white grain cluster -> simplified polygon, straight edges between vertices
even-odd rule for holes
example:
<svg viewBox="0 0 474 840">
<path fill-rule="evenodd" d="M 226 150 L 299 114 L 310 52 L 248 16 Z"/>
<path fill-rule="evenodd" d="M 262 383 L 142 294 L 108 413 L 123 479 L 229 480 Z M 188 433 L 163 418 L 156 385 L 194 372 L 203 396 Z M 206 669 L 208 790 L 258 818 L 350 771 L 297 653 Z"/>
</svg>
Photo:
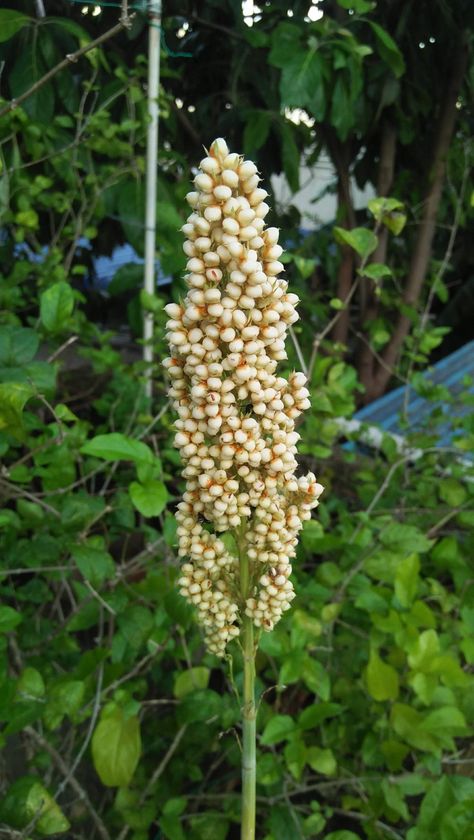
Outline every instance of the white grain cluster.
<svg viewBox="0 0 474 840">
<path fill-rule="evenodd" d="M 295 597 L 290 577 L 299 532 L 323 490 L 312 473 L 296 479 L 296 445 L 299 438 L 294 422 L 310 404 L 305 375 L 293 372 L 287 379 L 276 374 L 278 362 L 286 359 L 285 342 L 287 328 L 297 320 L 298 296 L 287 292 L 287 282 L 279 276 L 283 270 L 278 228 L 265 228 L 264 219 L 269 210 L 255 164 L 229 151 L 224 139 L 215 140 L 203 161 L 187 199 L 193 211 L 184 226 L 188 292 L 182 304 L 169 304 L 167 330 L 171 356 L 164 363 L 171 380 L 170 394 L 177 414 L 175 443 L 185 464 L 186 491 L 177 513 L 180 556 L 186 559 L 179 582 L 181 593 L 197 607 L 199 621 L 204 626 L 208 649 L 223 656 L 227 643 L 238 634 L 243 612 L 260 628 L 271 630 Z M 251 563 L 250 595 L 243 601 L 240 592 L 239 561 L 218 535 L 230 532 Z"/>
</svg>

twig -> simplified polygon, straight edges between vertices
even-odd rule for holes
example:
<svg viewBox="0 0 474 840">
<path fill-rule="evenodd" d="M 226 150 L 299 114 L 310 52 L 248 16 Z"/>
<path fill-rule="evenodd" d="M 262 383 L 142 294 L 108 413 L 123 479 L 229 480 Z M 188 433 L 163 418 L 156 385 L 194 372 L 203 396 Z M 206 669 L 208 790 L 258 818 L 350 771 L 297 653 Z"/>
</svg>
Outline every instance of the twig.
<svg viewBox="0 0 474 840">
<path fill-rule="evenodd" d="M 179 744 L 187 729 L 187 724 L 184 724 L 178 731 L 163 759 L 152 775 L 141 796 L 138 804 L 139 806 L 143 805 L 148 795 L 164 772 L 179 745 Z M 118 836 L 117 840 L 125 840 L 130 830 L 130 826 L 125 826 Z"/>
<path fill-rule="evenodd" d="M 77 61 L 83 56 L 114 36 L 127 27 L 128 23 L 132 21 L 135 16 L 134 14 L 127 18 L 127 24 L 122 20 L 93 41 L 74 52 L 69 54 L 60 62 L 56 66 L 52 68 L 38 80 L 28 89 L 18 97 L 12 100 L 0 110 L 0 118 L 16 108 L 55 76 L 59 72 Z"/>
<path fill-rule="evenodd" d="M 55 359 L 59 357 L 60 354 L 69 346 L 77 341 L 79 337 L 74 335 L 68 338 L 52 355 L 48 357 L 47 362 L 52 363 Z"/>
<path fill-rule="evenodd" d="M 308 371 L 302 352 L 298 339 L 292 326 L 290 326 L 289 329 L 290 336 L 292 340 L 299 362 L 305 375 L 308 376 Z"/>
<path fill-rule="evenodd" d="M 102 685 L 103 681 L 104 663 L 102 662 L 99 667 L 96 692 L 92 713 L 86 737 L 67 775 L 59 785 L 55 794 L 55 800 L 59 797 L 74 775 L 76 770 L 79 765 L 92 737 L 99 712 L 100 706 Z"/>
<path fill-rule="evenodd" d="M 67 780 L 67 784 L 73 789 L 86 806 L 102 840 L 111 840 L 110 835 L 105 825 L 92 804 L 87 793 L 75 777 L 70 774 L 70 770 L 62 757 L 52 745 L 40 734 L 32 726 L 27 726 L 23 731 L 30 737 L 43 749 L 47 751 L 54 761 L 58 768 L 63 774 Z"/>
</svg>

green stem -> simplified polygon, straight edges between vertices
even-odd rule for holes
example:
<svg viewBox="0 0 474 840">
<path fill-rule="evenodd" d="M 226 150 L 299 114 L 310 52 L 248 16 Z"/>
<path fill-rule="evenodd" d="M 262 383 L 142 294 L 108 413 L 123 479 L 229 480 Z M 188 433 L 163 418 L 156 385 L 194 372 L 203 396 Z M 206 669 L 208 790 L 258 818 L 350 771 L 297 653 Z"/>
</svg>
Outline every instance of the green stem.
<svg viewBox="0 0 474 840">
<path fill-rule="evenodd" d="M 242 769 L 242 807 L 241 840 L 255 840 L 256 800 L 256 717 L 255 694 L 255 651 L 253 625 L 251 618 L 244 616 L 242 623 L 241 637 L 244 667 L 243 692 L 243 706 L 242 710 L 243 720 Z M 241 555 L 240 564 L 240 577 L 242 598 L 244 603 L 248 596 L 249 588 L 249 561 L 247 557 Z"/>
</svg>

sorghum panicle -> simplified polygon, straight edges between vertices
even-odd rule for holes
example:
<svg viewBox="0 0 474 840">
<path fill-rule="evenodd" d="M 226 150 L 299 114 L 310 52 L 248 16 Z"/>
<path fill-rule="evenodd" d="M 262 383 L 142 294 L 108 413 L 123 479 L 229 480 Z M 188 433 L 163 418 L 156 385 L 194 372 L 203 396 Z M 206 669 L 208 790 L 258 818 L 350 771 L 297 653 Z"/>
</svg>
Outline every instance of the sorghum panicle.
<svg viewBox="0 0 474 840">
<path fill-rule="evenodd" d="M 294 592 L 290 577 L 299 532 L 323 490 L 313 473 L 297 478 L 295 419 L 310 405 L 305 375 L 294 372 L 286 379 L 276 374 L 278 362 L 286 359 L 285 342 L 287 328 L 297 320 L 298 296 L 287 292 L 287 282 L 279 276 L 283 270 L 278 228 L 265 227 L 264 219 L 269 210 L 255 164 L 231 152 L 223 139 L 216 139 L 202 162 L 187 200 L 193 211 L 184 226 L 188 292 L 183 303 L 166 306 L 171 357 L 164 362 L 171 380 L 170 394 L 177 414 L 175 443 L 183 459 L 186 490 L 177 511 L 179 553 L 185 560 L 179 582 L 181 593 L 196 607 L 209 650 L 223 656 L 227 643 L 238 634 L 242 613 L 251 617 L 256 627 L 270 631 L 293 600 Z M 248 596 L 242 601 L 239 577 L 239 560 L 218 535 L 227 532 L 234 534 L 239 548 L 250 559 L 251 577 Z"/>
</svg>

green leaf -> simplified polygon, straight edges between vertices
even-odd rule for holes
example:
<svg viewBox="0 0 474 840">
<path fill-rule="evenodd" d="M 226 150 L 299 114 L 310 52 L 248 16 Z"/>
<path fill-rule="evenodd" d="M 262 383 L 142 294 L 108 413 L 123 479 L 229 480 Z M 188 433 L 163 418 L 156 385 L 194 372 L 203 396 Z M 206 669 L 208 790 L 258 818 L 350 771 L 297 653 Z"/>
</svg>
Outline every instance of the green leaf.
<svg viewBox="0 0 474 840">
<path fill-rule="evenodd" d="M 247 122 L 245 127 L 243 140 L 244 152 L 247 155 L 254 153 L 264 145 L 268 137 L 272 121 L 272 117 L 270 111 L 258 110 L 253 110 L 248 113 Z"/>
<path fill-rule="evenodd" d="M 19 430 L 23 427 L 22 414 L 25 404 L 34 394 L 33 390 L 29 385 L 18 383 L 6 383 L 0 385 L 0 431 L 6 431 L 17 436 Z"/>
<path fill-rule="evenodd" d="M 378 24 L 371 20 L 366 21 L 371 26 L 376 38 L 377 48 L 380 56 L 386 62 L 398 79 L 405 71 L 405 62 L 402 54 L 397 45 L 390 35 Z"/>
<path fill-rule="evenodd" d="M 74 307 L 74 294 L 72 289 L 69 284 L 64 281 L 59 281 L 45 290 L 40 297 L 40 316 L 42 324 L 48 332 L 57 333 L 64 330 L 68 323 Z"/>
<path fill-rule="evenodd" d="M 408 555 L 414 552 L 421 553 L 428 551 L 433 544 L 433 540 L 428 539 L 422 531 L 415 526 L 395 522 L 391 522 L 380 532 L 380 539 L 383 545 L 387 546 L 394 550 L 402 552 L 406 551 Z"/>
<path fill-rule="evenodd" d="M 353 9 L 356 14 L 363 14 L 375 8 L 376 3 L 371 0 L 337 0 L 339 6 L 343 8 L 348 10 Z"/>
<path fill-rule="evenodd" d="M 395 703 L 391 710 L 391 724 L 394 730 L 399 736 L 403 740 L 411 746 L 417 749 L 435 754 L 439 754 L 439 748 L 436 740 L 433 735 L 421 729 L 421 725 L 423 721 L 423 716 L 416 710 L 405 704 Z"/>
<path fill-rule="evenodd" d="M 83 544 L 72 546 L 71 550 L 71 554 L 79 570 L 85 579 L 89 581 L 93 587 L 99 587 L 104 581 L 113 577 L 115 570 L 115 564 L 111 555 L 98 545 L 94 544 L 94 537 L 91 540 Z"/>
<path fill-rule="evenodd" d="M 207 722 L 214 718 L 219 718 L 222 708 L 222 697 L 216 692 L 208 688 L 206 689 L 198 689 L 184 696 L 178 709 L 178 716 L 181 723 Z"/>
<path fill-rule="evenodd" d="M 474 825 L 474 797 L 469 801 L 461 802 L 454 806 L 443 816 L 440 828 L 440 840 L 472 840 Z"/>
<path fill-rule="evenodd" d="M 376 651 L 372 650 L 370 654 L 369 662 L 365 673 L 368 690 L 371 696 L 376 700 L 380 702 L 388 700 L 394 700 L 398 697 L 399 689 L 399 680 L 398 675 L 393 667 L 383 662 Z"/>
<path fill-rule="evenodd" d="M 81 453 L 109 461 L 116 461 L 121 460 L 132 461 L 136 463 L 145 462 L 152 464 L 155 459 L 152 450 L 145 444 L 140 441 L 134 439 L 120 433 L 111 433 L 96 436 L 81 447 Z"/>
<path fill-rule="evenodd" d="M 337 703 L 323 702 L 313 704 L 302 711 L 298 719 L 298 725 L 302 730 L 315 729 L 319 726 L 322 721 L 328 718 L 336 716 L 342 713 L 344 707 Z"/>
<path fill-rule="evenodd" d="M 307 654 L 304 659 L 301 677 L 310 690 L 324 701 L 329 701 L 331 691 L 329 674 L 320 662 Z"/>
<path fill-rule="evenodd" d="M 261 743 L 266 746 L 270 746 L 286 739 L 296 730 L 296 724 L 292 717 L 288 715 L 274 715 L 266 725 L 261 737 Z"/>
<path fill-rule="evenodd" d="M 8 40 L 12 37 L 22 28 L 27 24 L 33 22 L 31 18 L 13 9 L 2 9 L 0 12 L 0 43 Z"/>
<path fill-rule="evenodd" d="M 282 106 L 307 108 L 313 117 L 318 120 L 323 120 L 326 112 L 326 96 L 324 80 L 327 72 L 326 64 L 322 55 L 313 49 L 300 49 L 292 55 L 290 59 L 284 65 L 280 82 L 280 90 Z"/>
<path fill-rule="evenodd" d="M 307 762 L 314 771 L 323 775 L 335 775 L 337 768 L 337 762 L 331 749 L 324 749 L 314 746 L 307 749 Z"/>
<path fill-rule="evenodd" d="M 353 832 L 348 830 L 339 830 L 326 835 L 325 834 L 324 840 L 360 840 L 360 837 Z"/>
<path fill-rule="evenodd" d="M 39 344 L 39 338 L 36 332 L 32 329 L 8 325 L 0 327 L 0 367 L 20 367 L 26 364 L 32 360 L 36 354 Z"/>
<path fill-rule="evenodd" d="M 50 729 L 56 729 L 61 723 L 64 715 L 73 716 L 80 710 L 83 704 L 85 695 L 85 682 L 81 680 L 64 679 L 51 687 L 48 691 L 48 702 L 46 707 L 45 718 L 47 724 Z"/>
<path fill-rule="evenodd" d="M 154 480 L 150 480 L 144 483 L 134 482 L 130 484 L 129 491 L 131 499 L 135 507 L 143 516 L 148 517 L 158 516 L 165 509 L 168 499 L 168 495 L 166 487 L 162 482 Z"/>
<path fill-rule="evenodd" d="M 292 838 L 301 837 L 301 830 L 299 827 L 299 819 L 296 811 L 284 806 L 273 806 L 270 811 L 269 824 L 271 831 L 272 840 L 289 840 Z"/>
<path fill-rule="evenodd" d="M 168 840 L 186 840 L 186 837 L 183 831 L 182 824 L 179 818 L 173 815 L 164 815 L 158 822 L 164 837 Z"/>
<path fill-rule="evenodd" d="M 102 712 L 100 720 L 94 732 L 92 740 L 92 753 L 94 766 L 103 784 L 108 787 L 125 787 L 130 783 L 141 755 L 141 747 L 140 726 L 138 717 L 132 716 L 127 718 L 122 708 L 114 704 L 109 704 Z"/>
<path fill-rule="evenodd" d="M 70 827 L 70 823 L 54 800 L 49 792 L 35 776 L 27 776 L 16 781 L 9 789 L 0 807 L 0 820 L 15 828 L 22 829 L 27 826 L 34 820 L 36 832 L 43 836 L 50 836 L 68 831 Z"/>
<path fill-rule="evenodd" d="M 197 666 L 182 672 L 176 677 L 174 687 L 174 695 L 177 699 L 181 699 L 185 696 L 199 689 L 206 689 L 209 683 L 210 669 L 203 666 Z"/>
<path fill-rule="evenodd" d="M 438 488 L 438 492 L 441 500 L 445 501 L 449 505 L 454 508 L 463 504 L 466 499 L 466 489 L 460 482 L 453 478 L 444 478 L 439 483 Z"/>
<path fill-rule="evenodd" d="M 368 203 L 368 208 L 376 220 L 382 223 L 395 235 L 399 235 L 405 226 L 407 219 L 406 215 L 403 211 L 404 206 L 402 202 L 397 199 L 388 197 L 379 197 L 370 200 Z"/>
<path fill-rule="evenodd" d="M 300 186 L 299 182 L 300 164 L 300 153 L 296 144 L 294 134 L 294 128 L 287 122 L 279 122 L 279 129 L 282 139 L 282 159 L 285 176 L 292 191 L 297 192 Z"/>
<path fill-rule="evenodd" d="M 361 227 L 348 230 L 338 227 L 334 227 L 334 234 L 336 239 L 339 243 L 347 245 L 357 252 L 362 259 L 366 258 L 376 249 L 378 242 L 377 237 L 373 231 Z"/>
<path fill-rule="evenodd" d="M 420 567 L 420 561 L 417 554 L 411 554 L 397 563 L 395 577 L 395 593 L 398 600 L 403 607 L 409 607 L 415 598 L 418 586 L 418 579 Z"/>
<path fill-rule="evenodd" d="M 368 277 L 376 282 L 381 279 L 388 276 L 392 276 L 393 272 L 387 265 L 380 263 L 370 263 L 362 269 L 358 269 L 358 272 L 361 276 Z"/>
<path fill-rule="evenodd" d="M 17 682 L 16 690 L 18 695 L 23 699 L 38 699 L 44 697 L 45 693 L 45 686 L 43 678 L 40 672 L 36 668 L 30 667 L 26 667 L 22 672 Z"/>
<path fill-rule="evenodd" d="M 22 615 L 16 610 L 8 606 L 0 606 L 0 633 L 4 633 L 9 632 L 16 628 L 23 620 Z"/>
</svg>

